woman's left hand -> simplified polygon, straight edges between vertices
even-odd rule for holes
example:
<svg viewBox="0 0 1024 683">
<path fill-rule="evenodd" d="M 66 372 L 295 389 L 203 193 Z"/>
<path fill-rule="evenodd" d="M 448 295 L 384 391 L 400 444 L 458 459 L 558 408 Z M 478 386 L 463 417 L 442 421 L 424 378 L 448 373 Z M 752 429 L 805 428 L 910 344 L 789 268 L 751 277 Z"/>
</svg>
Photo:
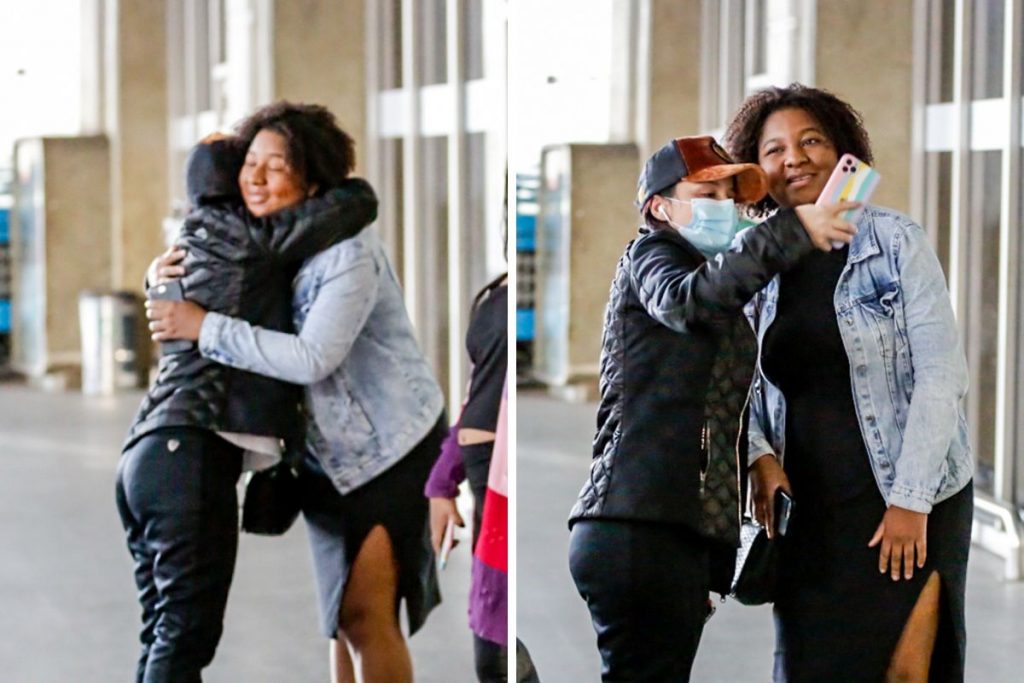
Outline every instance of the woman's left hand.
<svg viewBox="0 0 1024 683">
<path fill-rule="evenodd" d="M 893 581 L 899 581 L 902 564 L 904 577 L 909 580 L 913 577 L 915 561 L 918 568 L 922 568 L 926 560 L 927 514 L 892 506 L 887 509 L 882 521 L 868 545 L 873 548 L 880 543 L 879 568 L 880 573 L 890 572 Z"/>
<path fill-rule="evenodd" d="M 205 309 L 190 301 L 148 300 L 145 302 L 147 318 L 151 321 L 149 325 L 152 341 L 163 341 L 180 339 L 198 341 L 203 321 L 207 313 Z"/>
</svg>

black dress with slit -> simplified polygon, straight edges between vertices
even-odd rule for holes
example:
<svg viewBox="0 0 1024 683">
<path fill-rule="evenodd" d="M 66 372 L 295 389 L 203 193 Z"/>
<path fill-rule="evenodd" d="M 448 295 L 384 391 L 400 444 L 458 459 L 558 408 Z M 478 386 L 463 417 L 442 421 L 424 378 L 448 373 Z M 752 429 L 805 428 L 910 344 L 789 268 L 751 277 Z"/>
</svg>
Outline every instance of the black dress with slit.
<svg viewBox="0 0 1024 683">
<path fill-rule="evenodd" d="M 939 633 L 932 662 L 930 681 L 963 681 L 965 641 L 964 598 L 973 502 L 971 485 L 934 507 L 928 518 L 926 565 L 909 580 L 893 581 L 878 571 L 879 549 L 866 547 L 887 509 L 870 465 L 853 402 L 849 363 L 839 331 L 832 297 L 846 261 L 848 248 L 825 253 L 815 252 L 781 277 L 777 314 L 764 339 L 762 363 L 766 376 L 781 390 L 786 400 L 786 433 L 784 467 L 793 489 L 795 507 L 782 552 L 782 580 L 775 606 L 776 636 L 775 681 L 821 683 L 882 681 L 903 628 L 929 575 L 937 570 L 943 587 Z"/>
</svg>

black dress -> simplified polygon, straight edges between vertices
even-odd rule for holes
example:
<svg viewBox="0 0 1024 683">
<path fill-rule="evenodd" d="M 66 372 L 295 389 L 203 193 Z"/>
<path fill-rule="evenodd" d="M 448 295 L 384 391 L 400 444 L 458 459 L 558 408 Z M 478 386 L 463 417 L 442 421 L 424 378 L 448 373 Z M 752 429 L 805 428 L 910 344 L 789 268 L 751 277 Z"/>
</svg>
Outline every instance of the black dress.
<svg viewBox="0 0 1024 683">
<path fill-rule="evenodd" d="M 765 335 L 762 363 L 767 377 L 780 388 L 787 402 L 784 466 L 793 489 L 795 508 L 783 549 L 782 582 L 775 608 L 777 639 L 775 681 L 869 683 L 883 680 L 893 652 L 925 581 L 937 570 L 943 586 L 939 634 L 932 663 L 931 681 L 963 681 L 965 640 L 964 597 L 973 503 L 971 486 L 935 506 L 928 517 L 926 566 L 915 570 L 913 579 L 896 581 L 878 572 L 878 547 L 866 547 L 887 509 L 870 465 L 853 402 L 849 363 L 839 331 L 832 298 L 849 251 L 845 248 L 827 253 L 815 252 L 782 276 L 776 318 Z"/>
</svg>

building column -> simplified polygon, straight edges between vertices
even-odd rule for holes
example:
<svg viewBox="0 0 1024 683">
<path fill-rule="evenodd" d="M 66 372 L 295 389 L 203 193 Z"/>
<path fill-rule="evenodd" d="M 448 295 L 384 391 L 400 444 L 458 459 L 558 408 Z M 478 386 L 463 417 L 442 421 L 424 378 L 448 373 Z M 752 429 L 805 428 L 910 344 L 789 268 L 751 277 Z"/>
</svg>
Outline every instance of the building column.
<svg viewBox="0 0 1024 683">
<path fill-rule="evenodd" d="M 863 116 L 865 125 L 870 134 L 875 163 L 884 178 L 871 202 L 907 213 L 910 209 L 911 185 L 913 88 L 913 3 L 882 0 L 863 0 L 853 3 L 842 0 L 818 0 L 816 48 L 816 85 L 831 91 L 854 106 Z M 851 67 L 862 60 L 865 68 Z M 871 63 L 885 68 L 870 68 Z"/>
<path fill-rule="evenodd" d="M 324 105 L 334 113 L 340 126 L 356 141 L 358 169 L 365 169 L 366 141 L 366 76 L 364 0 L 278 0 L 274 3 L 272 27 L 273 98 Z"/>
<path fill-rule="evenodd" d="M 640 149 L 640 158 L 645 159 L 671 138 L 701 134 L 700 128 L 701 60 L 701 0 L 645 0 L 640 4 L 638 77 L 637 142 Z"/>
<path fill-rule="evenodd" d="M 102 7 L 104 22 L 103 54 L 101 58 L 104 87 L 103 127 L 110 141 L 111 172 L 112 268 L 111 285 L 116 289 L 140 289 L 147 265 L 163 248 L 161 222 L 168 210 L 168 130 L 166 9 L 164 0 L 106 0 Z"/>
</svg>

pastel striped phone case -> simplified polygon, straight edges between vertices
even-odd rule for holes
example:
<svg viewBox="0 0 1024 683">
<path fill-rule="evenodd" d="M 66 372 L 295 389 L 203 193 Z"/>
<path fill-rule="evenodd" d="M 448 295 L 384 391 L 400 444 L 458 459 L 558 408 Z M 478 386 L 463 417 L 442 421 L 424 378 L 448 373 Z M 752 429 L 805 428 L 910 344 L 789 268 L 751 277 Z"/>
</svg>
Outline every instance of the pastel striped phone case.
<svg viewBox="0 0 1024 683">
<path fill-rule="evenodd" d="M 816 203 L 817 205 L 832 204 L 842 201 L 856 201 L 861 203 L 861 207 L 843 212 L 842 219 L 854 224 L 858 221 L 880 180 L 880 174 L 867 164 L 848 152 L 841 157 Z M 843 242 L 833 242 L 833 247 L 837 249 L 842 248 Z"/>
</svg>

